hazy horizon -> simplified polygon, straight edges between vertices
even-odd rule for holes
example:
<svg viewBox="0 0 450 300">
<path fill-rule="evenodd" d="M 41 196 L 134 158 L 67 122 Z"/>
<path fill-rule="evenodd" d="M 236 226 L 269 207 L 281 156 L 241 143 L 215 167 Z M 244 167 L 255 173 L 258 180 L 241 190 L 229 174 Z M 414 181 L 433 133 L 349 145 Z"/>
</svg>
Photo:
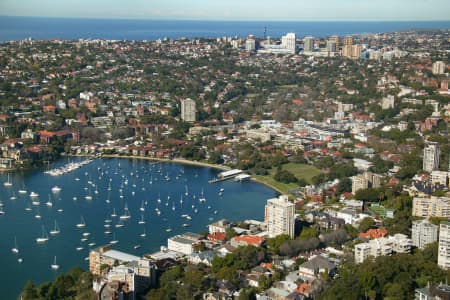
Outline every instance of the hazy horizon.
<svg viewBox="0 0 450 300">
<path fill-rule="evenodd" d="M 150 2 L 143 0 L 132 0 L 125 2 L 118 0 L 70 0 L 66 1 L 50 0 L 3 0 L 0 4 L 0 16 L 41 17 L 68 18 L 113 19 L 175 20 L 236 21 L 334 21 L 366 21 L 370 22 L 401 21 L 446 21 L 450 20 L 448 13 L 450 9 L 450 0 L 398 0 L 394 1 L 386 0 L 369 1 L 351 0 L 318 0 L 314 1 L 292 0 L 277 1 L 267 0 L 230 0 L 226 1 L 218 0 L 213 3 L 206 0 L 183 1 L 179 0 L 155 0 Z"/>
</svg>

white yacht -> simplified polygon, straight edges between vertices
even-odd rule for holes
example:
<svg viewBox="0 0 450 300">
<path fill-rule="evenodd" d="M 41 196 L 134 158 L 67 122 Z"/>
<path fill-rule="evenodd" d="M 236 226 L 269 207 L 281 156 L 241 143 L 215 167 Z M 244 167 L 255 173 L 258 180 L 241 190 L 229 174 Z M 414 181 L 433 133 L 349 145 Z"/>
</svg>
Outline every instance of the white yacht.
<svg viewBox="0 0 450 300">
<path fill-rule="evenodd" d="M 56 186 L 52 187 L 51 191 L 54 193 L 58 193 L 62 190 L 61 189 L 59 186 Z"/>
</svg>

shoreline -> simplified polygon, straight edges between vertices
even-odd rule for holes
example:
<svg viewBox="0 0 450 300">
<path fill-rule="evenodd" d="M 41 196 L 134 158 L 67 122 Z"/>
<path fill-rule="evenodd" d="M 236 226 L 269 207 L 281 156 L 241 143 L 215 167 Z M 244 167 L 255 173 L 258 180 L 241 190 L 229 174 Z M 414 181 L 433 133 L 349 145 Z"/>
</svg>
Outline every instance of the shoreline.
<svg viewBox="0 0 450 300">
<path fill-rule="evenodd" d="M 127 156 L 115 154 L 103 154 L 98 158 L 110 158 L 133 159 L 140 159 L 159 162 L 176 163 L 194 166 L 203 167 L 207 167 L 224 171 L 231 170 L 231 167 L 222 165 L 212 164 L 204 162 L 194 161 L 183 159 L 169 159 L 140 156 L 133 155 Z M 263 185 L 271 189 L 280 194 L 284 194 L 284 192 L 273 186 L 254 177 L 251 177 L 250 181 L 253 181 Z M 71 155 L 73 154 L 65 156 L 80 157 L 92 157 L 92 155 Z"/>
</svg>

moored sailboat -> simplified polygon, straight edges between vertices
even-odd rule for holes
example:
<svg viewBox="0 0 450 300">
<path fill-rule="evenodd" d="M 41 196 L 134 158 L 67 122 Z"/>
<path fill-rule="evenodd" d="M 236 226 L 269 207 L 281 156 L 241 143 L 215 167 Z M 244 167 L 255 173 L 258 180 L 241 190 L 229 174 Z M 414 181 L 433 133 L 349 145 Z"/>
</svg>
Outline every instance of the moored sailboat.
<svg viewBox="0 0 450 300">
<path fill-rule="evenodd" d="M 46 227 L 42 226 L 42 233 L 41 237 L 36 238 L 36 242 L 39 243 L 45 243 L 49 240 L 47 232 L 46 233 L 45 228 Z"/>
<path fill-rule="evenodd" d="M 58 225 L 56 220 L 55 219 L 54 225 L 54 229 L 50 231 L 50 235 L 56 235 L 60 233 L 60 229 Z"/>
<path fill-rule="evenodd" d="M 52 265 L 51 263 L 51 269 L 55 270 L 59 269 L 60 266 L 56 263 L 56 256 L 54 256 L 54 260 Z"/>
</svg>

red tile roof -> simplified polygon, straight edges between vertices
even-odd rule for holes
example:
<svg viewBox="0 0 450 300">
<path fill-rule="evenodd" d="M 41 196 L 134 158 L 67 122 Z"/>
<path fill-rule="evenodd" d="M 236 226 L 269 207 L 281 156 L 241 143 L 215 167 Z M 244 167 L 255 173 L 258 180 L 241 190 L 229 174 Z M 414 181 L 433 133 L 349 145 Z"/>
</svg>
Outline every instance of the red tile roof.
<svg viewBox="0 0 450 300">
<path fill-rule="evenodd" d="M 387 235 L 388 233 L 388 231 L 386 229 L 382 228 L 380 229 L 370 229 L 366 232 L 364 232 L 360 233 L 360 237 L 374 239 L 383 237 Z"/>
</svg>

